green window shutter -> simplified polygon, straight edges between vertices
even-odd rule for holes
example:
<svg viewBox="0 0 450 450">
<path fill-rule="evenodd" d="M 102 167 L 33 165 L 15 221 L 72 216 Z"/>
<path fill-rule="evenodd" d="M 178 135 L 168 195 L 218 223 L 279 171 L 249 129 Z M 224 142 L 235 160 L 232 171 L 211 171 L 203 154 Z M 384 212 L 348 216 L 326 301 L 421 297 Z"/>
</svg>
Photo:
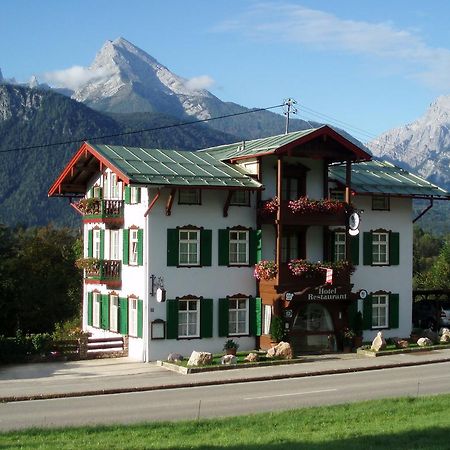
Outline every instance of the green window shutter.
<svg viewBox="0 0 450 450">
<path fill-rule="evenodd" d="M 399 326 L 399 294 L 390 294 L 389 299 L 389 328 L 398 328 Z"/>
<path fill-rule="evenodd" d="M 87 321 L 88 325 L 92 326 L 93 322 L 93 294 L 92 292 L 88 292 L 88 315 L 87 313 L 88 318 Z"/>
<path fill-rule="evenodd" d="M 93 230 L 88 230 L 88 257 L 93 257 Z"/>
<path fill-rule="evenodd" d="M 372 233 L 368 232 L 364 232 L 363 235 L 363 265 L 372 265 L 373 258 L 372 237 Z"/>
<path fill-rule="evenodd" d="M 109 295 L 102 295 L 101 298 L 101 328 L 107 330 L 109 329 Z"/>
<path fill-rule="evenodd" d="M 254 265 L 261 260 L 262 246 L 262 240 L 261 238 L 262 234 L 261 230 L 249 230 L 249 264 Z"/>
<path fill-rule="evenodd" d="M 143 336 L 143 300 L 138 299 L 137 304 L 137 337 L 142 338 Z"/>
<path fill-rule="evenodd" d="M 167 339 L 178 339 L 178 301 L 174 299 L 166 300 L 166 315 Z"/>
<path fill-rule="evenodd" d="M 119 332 L 123 335 L 127 335 L 128 333 L 128 299 L 126 298 L 119 298 Z"/>
<path fill-rule="evenodd" d="M 262 327 L 261 314 L 262 303 L 261 298 L 249 297 L 249 334 L 253 336 L 260 336 L 262 331 Z"/>
<path fill-rule="evenodd" d="M 369 295 L 363 300 L 363 329 L 368 330 L 372 328 L 372 297 L 373 296 Z"/>
<path fill-rule="evenodd" d="M 143 266 L 143 229 L 138 229 L 138 233 L 137 231 L 138 237 L 137 257 L 137 264 L 141 266 L 142 264 Z"/>
<path fill-rule="evenodd" d="M 125 186 L 124 191 L 124 200 L 125 204 L 130 204 L 131 202 L 131 187 L 129 186 Z"/>
<path fill-rule="evenodd" d="M 213 299 L 200 299 L 200 338 L 209 338 L 213 337 Z"/>
<path fill-rule="evenodd" d="M 167 266 L 178 266 L 179 262 L 179 229 L 167 229 Z"/>
<path fill-rule="evenodd" d="M 106 230 L 102 229 L 100 231 L 100 259 L 103 260 L 104 260 L 105 246 L 105 231 Z"/>
<path fill-rule="evenodd" d="M 139 203 L 141 202 L 141 188 L 136 188 L 136 202 Z"/>
<path fill-rule="evenodd" d="M 335 260 L 335 234 L 337 234 L 333 231 L 330 231 L 329 235 L 330 249 L 330 261 L 334 262 Z"/>
<path fill-rule="evenodd" d="M 389 261 L 390 265 L 399 265 L 400 251 L 399 233 L 397 232 L 391 232 L 389 237 L 390 241 L 389 246 Z"/>
<path fill-rule="evenodd" d="M 348 308 L 348 323 L 350 328 L 354 330 L 355 328 L 356 322 L 357 306 L 358 301 L 355 301 L 351 303 Z"/>
<path fill-rule="evenodd" d="M 351 245 L 350 251 L 350 255 L 351 263 L 354 265 L 359 265 L 359 234 L 355 236 L 350 236 L 350 247 Z"/>
<path fill-rule="evenodd" d="M 212 262 L 212 230 L 200 230 L 200 262 L 201 266 L 211 266 Z"/>
<path fill-rule="evenodd" d="M 218 236 L 218 266 L 229 266 L 229 229 L 218 229 Z"/>
<path fill-rule="evenodd" d="M 229 326 L 229 299 L 227 298 L 220 298 L 218 303 L 219 307 L 219 337 L 226 337 L 228 336 Z"/>
<path fill-rule="evenodd" d="M 129 262 L 129 231 L 128 229 L 124 229 L 123 232 L 123 264 L 127 265 Z"/>
</svg>

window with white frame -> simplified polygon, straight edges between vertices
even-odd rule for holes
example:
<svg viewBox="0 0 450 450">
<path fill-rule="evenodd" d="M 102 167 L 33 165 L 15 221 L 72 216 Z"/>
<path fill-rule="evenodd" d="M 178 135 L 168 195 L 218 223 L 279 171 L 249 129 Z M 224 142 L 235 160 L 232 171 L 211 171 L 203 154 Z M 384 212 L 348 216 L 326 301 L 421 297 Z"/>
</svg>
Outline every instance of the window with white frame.
<svg viewBox="0 0 450 450">
<path fill-rule="evenodd" d="M 248 230 L 243 231 L 239 230 L 230 230 L 229 235 L 229 265 L 247 265 L 249 257 L 249 234 Z"/>
<path fill-rule="evenodd" d="M 183 300 L 179 300 L 178 309 L 178 335 L 180 338 L 195 337 L 199 337 L 200 333 L 200 299 L 191 299 L 187 300 L 181 299 Z"/>
<path fill-rule="evenodd" d="M 385 232 L 372 232 L 372 263 L 375 265 L 382 265 L 389 264 L 389 233 Z"/>
<path fill-rule="evenodd" d="M 119 230 L 110 230 L 110 259 L 113 260 L 120 260 L 120 247 Z"/>
<path fill-rule="evenodd" d="M 372 328 L 387 328 L 388 326 L 389 299 L 389 297 L 386 293 L 381 295 L 372 295 Z"/>
<path fill-rule="evenodd" d="M 130 229 L 129 232 L 129 265 L 137 265 L 138 263 L 138 229 Z"/>
<path fill-rule="evenodd" d="M 119 297 L 116 295 L 110 295 L 110 320 L 109 322 L 110 326 L 110 330 L 116 332 L 118 331 L 118 325 L 119 303 Z"/>
<path fill-rule="evenodd" d="M 130 202 L 131 204 L 135 204 L 139 203 L 140 199 L 140 188 L 136 187 L 131 187 L 130 194 Z"/>
<path fill-rule="evenodd" d="M 244 335 L 249 333 L 249 310 L 248 306 L 249 298 L 229 298 L 229 335 Z"/>
<path fill-rule="evenodd" d="M 137 336 L 138 310 L 138 299 L 133 297 L 130 297 L 128 302 L 129 308 L 129 327 L 128 331 L 130 336 Z"/>
<path fill-rule="evenodd" d="M 179 230 L 179 265 L 181 266 L 186 265 L 200 265 L 200 230 Z"/>
<path fill-rule="evenodd" d="M 335 232 L 334 235 L 334 260 L 337 261 L 342 261 L 346 259 L 346 233 L 344 232 Z"/>
<path fill-rule="evenodd" d="M 92 323 L 94 327 L 100 328 L 101 320 L 101 294 L 94 291 L 93 296 L 93 316 L 92 314 L 93 321 Z"/>
<path fill-rule="evenodd" d="M 179 204 L 196 205 L 202 204 L 201 203 L 200 189 L 180 189 L 179 192 Z"/>
<path fill-rule="evenodd" d="M 266 335 L 270 335 L 270 330 L 272 314 L 272 306 L 270 305 L 263 305 L 263 327 L 262 334 Z"/>
<path fill-rule="evenodd" d="M 120 187 L 116 173 L 110 172 L 109 179 L 109 190 L 110 188 L 109 196 L 110 194 L 110 199 L 120 199 Z"/>
<path fill-rule="evenodd" d="M 92 255 L 94 259 L 95 258 L 100 259 L 101 253 L 101 233 L 100 229 L 93 229 L 93 235 L 92 233 L 93 243 L 93 249 L 92 247 L 93 253 Z"/>
<path fill-rule="evenodd" d="M 241 206 L 250 206 L 250 195 L 249 191 L 234 191 L 232 194 L 230 201 L 230 205 Z"/>
</svg>

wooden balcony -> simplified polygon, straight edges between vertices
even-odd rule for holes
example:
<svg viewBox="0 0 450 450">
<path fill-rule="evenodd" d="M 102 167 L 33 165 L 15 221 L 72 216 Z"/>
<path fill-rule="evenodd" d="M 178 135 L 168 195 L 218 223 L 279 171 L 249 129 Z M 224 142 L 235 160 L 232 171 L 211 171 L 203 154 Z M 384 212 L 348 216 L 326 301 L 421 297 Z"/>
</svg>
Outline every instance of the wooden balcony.
<svg viewBox="0 0 450 450">
<path fill-rule="evenodd" d="M 302 211 L 296 211 L 291 207 L 289 201 L 282 201 L 278 207 L 280 208 L 281 222 L 283 225 L 304 226 L 320 225 L 325 226 L 345 226 L 348 214 L 351 212 L 347 204 L 343 202 L 335 208 L 328 210 L 319 207 L 316 209 L 312 207 L 308 210 Z M 267 213 L 262 206 L 258 211 L 258 215 L 262 224 L 271 224 L 276 223 L 277 217 L 277 212 Z"/>
<path fill-rule="evenodd" d="M 98 260 L 97 263 L 92 265 L 89 269 L 85 269 L 85 282 L 89 284 L 105 284 L 111 287 L 119 287 L 121 284 L 121 261 L 117 260 Z"/>
<path fill-rule="evenodd" d="M 91 222 L 114 223 L 119 226 L 123 225 L 124 217 L 124 200 L 111 200 L 92 198 L 80 200 L 78 203 L 73 203 L 72 205 L 77 211 L 83 215 L 83 223 Z"/>
</svg>

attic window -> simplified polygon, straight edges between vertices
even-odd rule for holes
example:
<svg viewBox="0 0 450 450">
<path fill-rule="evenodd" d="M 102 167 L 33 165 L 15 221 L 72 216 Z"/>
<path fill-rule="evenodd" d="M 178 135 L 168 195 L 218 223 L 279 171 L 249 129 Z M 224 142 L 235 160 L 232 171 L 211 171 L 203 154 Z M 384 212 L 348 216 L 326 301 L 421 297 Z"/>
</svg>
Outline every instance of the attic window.
<svg viewBox="0 0 450 450">
<path fill-rule="evenodd" d="M 200 189 L 180 189 L 179 192 L 179 199 L 178 203 L 180 204 L 191 205 L 200 205 L 201 203 L 201 198 Z"/>
<path fill-rule="evenodd" d="M 373 195 L 372 198 L 372 210 L 385 211 L 389 211 L 390 209 L 390 201 L 389 196 L 383 195 Z"/>
</svg>

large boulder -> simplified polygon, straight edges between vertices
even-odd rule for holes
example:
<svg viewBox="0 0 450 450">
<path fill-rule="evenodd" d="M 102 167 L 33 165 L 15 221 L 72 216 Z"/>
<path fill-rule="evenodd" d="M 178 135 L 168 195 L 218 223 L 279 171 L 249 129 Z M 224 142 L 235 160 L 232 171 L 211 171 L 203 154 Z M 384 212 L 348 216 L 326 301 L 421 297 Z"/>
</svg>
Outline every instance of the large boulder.
<svg viewBox="0 0 450 450">
<path fill-rule="evenodd" d="M 440 343 L 450 343 L 450 332 L 446 333 L 443 333 L 441 337 L 440 338 Z"/>
<path fill-rule="evenodd" d="M 409 343 L 408 340 L 404 339 L 394 338 L 392 339 L 396 348 L 401 349 L 407 348 L 409 347 Z"/>
<path fill-rule="evenodd" d="M 269 349 L 266 356 L 269 358 L 292 359 L 292 349 L 289 343 L 282 341 L 275 346 Z"/>
<path fill-rule="evenodd" d="M 371 347 L 371 350 L 378 351 L 382 350 L 386 348 L 386 342 L 381 331 L 379 331 L 376 336 L 373 340 Z"/>
<path fill-rule="evenodd" d="M 245 361 L 250 362 L 255 362 L 259 361 L 259 357 L 257 353 L 250 353 L 245 357 Z"/>
<path fill-rule="evenodd" d="M 232 365 L 237 364 L 237 358 L 235 355 L 229 354 L 227 355 L 222 356 L 221 360 L 221 364 L 224 365 Z"/>
<path fill-rule="evenodd" d="M 426 337 L 423 337 L 419 339 L 418 338 L 417 345 L 421 347 L 432 346 L 433 344 L 433 343 L 430 339 Z"/>
<path fill-rule="evenodd" d="M 170 362 L 174 362 L 183 361 L 184 359 L 184 358 L 181 354 L 175 353 L 170 353 L 167 358 L 167 361 Z"/>
<path fill-rule="evenodd" d="M 190 366 L 200 366 L 207 365 L 212 363 L 212 353 L 207 352 L 203 352 L 193 351 L 188 361 L 187 365 Z"/>
</svg>

